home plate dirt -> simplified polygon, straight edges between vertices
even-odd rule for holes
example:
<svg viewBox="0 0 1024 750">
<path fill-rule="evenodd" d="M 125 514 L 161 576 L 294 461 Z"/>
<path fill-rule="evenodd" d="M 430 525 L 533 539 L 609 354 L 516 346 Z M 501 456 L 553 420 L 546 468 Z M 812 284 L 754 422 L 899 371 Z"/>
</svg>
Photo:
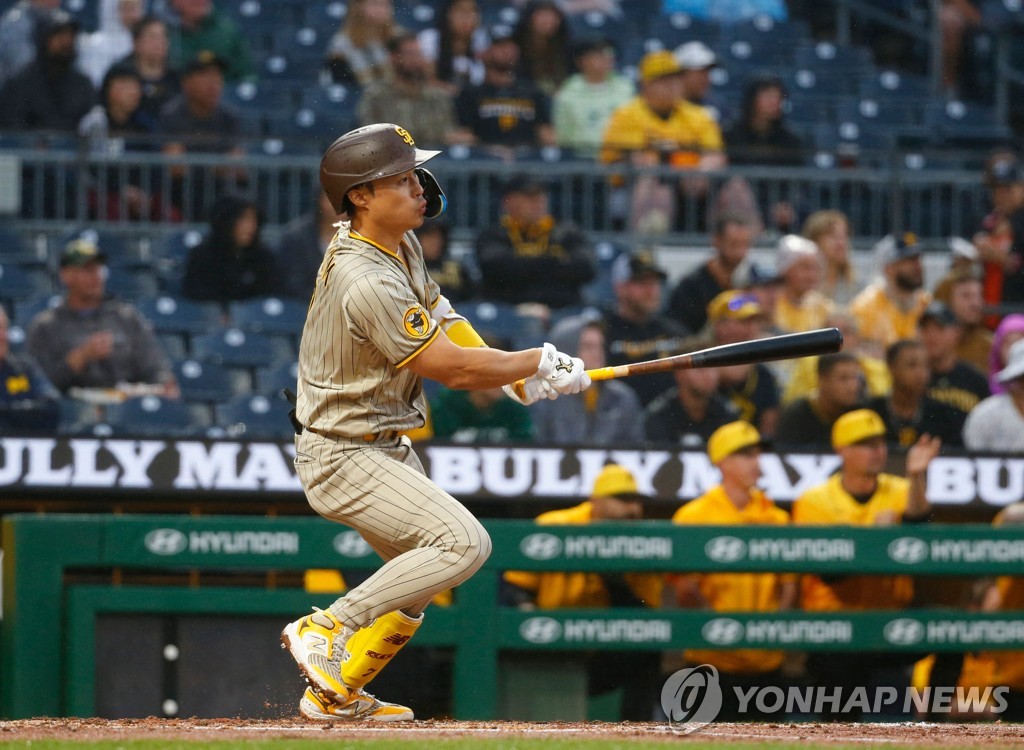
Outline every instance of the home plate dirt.
<svg viewBox="0 0 1024 750">
<path fill-rule="evenodd" d="M 452 737 L 558 737 L 634 739 L 639 743 L 697 740 L 729 742 L 742 741 L 827 743 L 831 742 L 931 746 L 937 747 L 1024 746 L 1024 725 L 993 722 L 961 724 L 944 723 L 834 724 L 798 723 L 714 724 L 686 737 L 674 733 L 664 724 L 651 723 L 471 721 L 417 721 L 393 725 L 322 724 L 302 720 L 178 719 L 147 718 L 128 720 L 80 719 L 34 719 L 0 722 L 0 741 L 49 739 L 91 741 L 149 738 L 184 740 L 239 740 L 247 738 L 296 737 L 324 738 L 325 734 L 337 732 L 347 739 L 392 737 L 426 742 L 433 738 Z"/>
</svg>

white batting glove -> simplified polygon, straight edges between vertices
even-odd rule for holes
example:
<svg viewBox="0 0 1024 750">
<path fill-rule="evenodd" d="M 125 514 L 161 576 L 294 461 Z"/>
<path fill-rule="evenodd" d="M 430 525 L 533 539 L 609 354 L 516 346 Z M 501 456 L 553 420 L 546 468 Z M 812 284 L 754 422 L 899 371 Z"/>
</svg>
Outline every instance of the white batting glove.
<svg viewBox="0 0 1024 750">
<path fill-rule="evenodd" d="M 503 390 L 508 397 L 517 403 L 528 406 L 544 398 L 553 399 L 557 398 L 558 394 L 549 382 L 538 378 L 534 375 L 519 383 L 504 385 Z"/>
<path fill-rule="evenodd" d="M 577 357 L 573 357 L 558 351 L 551 343 L 544 343 L 540 364 L 534 377 L 548 382 L 558 394 L 576 394 L 590 386 L 591 380 L 581 359 Z"/>
</svg>

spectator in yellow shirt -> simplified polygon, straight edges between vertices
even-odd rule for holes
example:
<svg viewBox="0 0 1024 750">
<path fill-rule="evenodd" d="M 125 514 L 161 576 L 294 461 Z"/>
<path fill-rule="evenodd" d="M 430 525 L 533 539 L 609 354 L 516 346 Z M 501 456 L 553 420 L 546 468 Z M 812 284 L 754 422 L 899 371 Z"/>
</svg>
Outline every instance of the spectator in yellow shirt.
<svg viewBox="0 0 1024 750">
<path fill-rule="evenodd" d="M 667 166 L 688 172 L 721 169 L 726 163 L 721 129 L 704 107 L 686 101 L 682 96 L 681 66 L 671 52 L 662 50 L 647 54 L 640 62 L 640 95 L 613 111 L 604 132 L 601 156 L 603 162 L 625 162 L 640 168 Z M 706 200 L 709 187 L 707 180 L 693 177 L 681 178 L 675 191 L 657 176 L 645 175 L 636 180 L 633 189 L 634 212 L 630 220 L 635 228 L 644 224 L 647 231 L 670 229 L 673 216 L 681 211 L 683 199 Z M 654 219 L 643 203 L 657 202 L 667 196 L 671 205 L 659 207 L 666 215 Z M 698 209 L 697 214 L 703 219 L 704 212 Z"/>
<path fill-rule="evenodd" d="M 923 268 L 921 258 L 921 248 L 915 235 L 909 232 L 898 235 L 888 235 L 874 245 L 874 253 L 883 271 L 883 277 L 865 288 L 850 302 L 849 309 L 858 322 L 861 335 L 874 340 L 883 348 L 901 339 L 915 338 L 918 319 L 931 300 L 931 294 L 923 289 Z"/>
<path fill-rule="evenodd" d="M 522 607 L 548 609 L 570 608 L 661 607 L 662 580 L 659 574 L 507 571 L 503 576 L 502 603 Z M 621 718 L 625 720 L 648 721 L 652 718 L 657 692 L 660 688 L 660 653 L 631 651 L 625 652 L 600 651 L 587 654 L 588 689 L 589 695 L 600 695 L 623 687 Z M 639 492 L 635 477 L 622 465 L 608 464 L 597 476 L 588 500 L 574 507 L 547 512 L 537 517 L 536 522 L 542 525 L 584 525 L 594 522 L 633 521 L 643 518 L 645 496 Z"/>
<path fill-rule="evenodd" d="M 1024 651 L 993 651 L 986 654 L 992 663 L 991 686 L 1008 686 L 1009 692 L 1006 696 L 1007 710 L 995 717 L 1003 721 L 1024 722 Z M 1016 576 L 999 576 L 986 595 L 982 607 L 984 611 L 1024 610 L 1024 577 Z M 993 526 L 1024 526 L 1024 502 L 1018 502 L 1008 506 L 997 515 L 993 522 Z"/>
<path fill-rule="evenodd" d="M 900 523 L 920 523 L 929 520 L 932 509 L 926 497 L 926 474 L 928 466 L 941 447 L 939 439 L 924 435 L 911 447 L 906 456 L 906 478 L 884 473 L 888 458 L 885 423 L 876 412 L 860 408 L 838 418 L 832 428 L 832 446 L 842 460 L 841 469 L 824 483 L 808 490 L 795 500 L 792 510 L 793 523 L 799 525 L 887 526 Z M 806 611 L 832 611 L 882 609 L 902 609 L 910 604 L 913 594 L 912 582 L 909 576 L 805 575 L 802 580 L 801 605 Z M 856 686 L 888 685 L 902 689 L 910 683 L 910 666 L 921 654 L 867 653 L 811 653 L 807 661 L 807 671 L 815 685 L 842 686 L 844 693 Z M 843 719 L 856 720 L 857 716 L 843 714 Z"/>
<path fill-rule="evenodd" d="M 749 422 L 735 421 L 720 427 L 708 441 L 708 456 L 721 472 L 722 481 L 705 494 L 681 507 L 673 517 L 673 523 L 700 525 L 787 525 L 789 515 L 773 503 L 756 485 L 761 476 L 759 461 L 763 444 L 760 433 Z M 679 606 L 708 608 L 721 612 L 775 611 L 792 607 L 796 598 L 796 584 L 792 576 L 769 573 L 707 573 L 687 575 L 669 575 L 669 582 Z M 784 656 L 783 651 L 759 649 L 719 650 L 688 649 L 683 653 L 687 666 L 710 664 L 718 669 L 725 703 L 718 718 L 729 720 L 749 720 L 756 717 L 749 713 L 739 714 L 734 688 L 784 684 L 780 669 Z"/>
</svg>

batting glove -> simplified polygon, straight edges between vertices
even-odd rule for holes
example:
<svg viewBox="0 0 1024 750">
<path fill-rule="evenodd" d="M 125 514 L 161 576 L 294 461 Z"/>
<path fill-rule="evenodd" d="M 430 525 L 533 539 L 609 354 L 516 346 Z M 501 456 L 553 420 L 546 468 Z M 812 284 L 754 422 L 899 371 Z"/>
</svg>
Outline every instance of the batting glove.
<svg viewBox="0 0 1024 750">
<path fill-rule="evenodd" d="M 503 390 L 508 397 L 517 403 L 528 406 L 544 398 L 553 399 L 557 398 L 558 394 L 553 387 L 547 380 L 543 380 L 534 375 L 520 382 L 503 386 Z"/>
<path fill-rule="evenodd" d="M 573 357 L 558 351 L 551 343 L 545 343 L 543 347 L 540 365 L 535 377 L 548 382 L 558 394 L 576 394 L 590 386 L 591 380 L 581 359 L 577 357 Z"/>
</svg>

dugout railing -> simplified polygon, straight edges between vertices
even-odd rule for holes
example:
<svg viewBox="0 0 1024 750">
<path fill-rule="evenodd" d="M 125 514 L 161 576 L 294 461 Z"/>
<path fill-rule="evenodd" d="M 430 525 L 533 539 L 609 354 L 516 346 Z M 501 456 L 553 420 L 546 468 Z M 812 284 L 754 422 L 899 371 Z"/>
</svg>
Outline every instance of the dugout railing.
<svg viewBox="0 0 1024 750">
<path fill-rule="evenodd" d="M 814 613 L 721 613 L 668 609 L 549 610 L 524 611 L 498 606 L 499 573 L 504 570 L 619 571 L 755 571 L 976 576 L 1021 574 L 1024 542 L 1018 530 L 980 525 L 939 525 L 880 528 L 826 527 L 683 527 L 664 522 L 629 522 L 566 527 L 539 526 L 527 521 L 486 521 L 495 550 L 482 570 L 456 590 L 452 606 L 432 608 L 414 644 L 453 650 L 453 714 L 462 720 L 496 717 L 500 654 L 504 651 L 659 650 L 694 648 L 777 648 L 807 650 L 939 652 L 984 649 L 1024 649 L 1024 612 L 977 613 L 951 609 Z M 334 595 L 315 596 L 302 590 L 228 586 L 116 585 L 102 571 L 285 571 L 319 567 L 351 571 L 377 568 L 379 560 L 352 530 L 320 520 L 219 517 L 13 514 L 2 519 L 3 577 L 3 619 L 0 637 L 0 714 L 6 718 L 94 715 L 95 640 L 98 619 L 104 614 L 277 616 L 283 624 L 314 605 L 327 606 Z"/>
</svg>

